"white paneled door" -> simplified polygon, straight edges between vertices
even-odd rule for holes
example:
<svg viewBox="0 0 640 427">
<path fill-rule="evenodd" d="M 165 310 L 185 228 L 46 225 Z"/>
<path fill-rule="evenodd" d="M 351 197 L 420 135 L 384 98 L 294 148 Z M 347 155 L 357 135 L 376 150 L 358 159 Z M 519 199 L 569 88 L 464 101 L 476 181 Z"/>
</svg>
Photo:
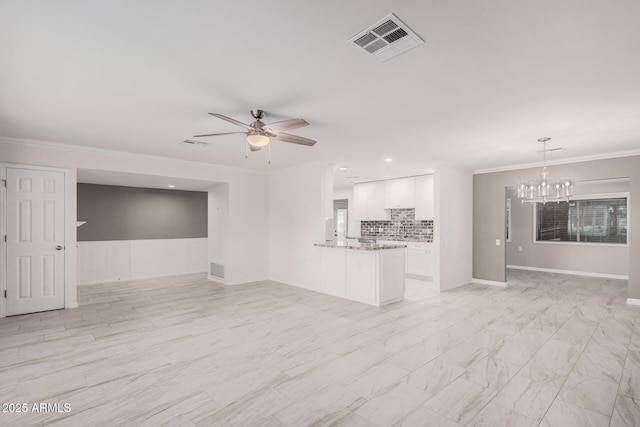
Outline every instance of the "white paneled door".
<svg viewBox="0 0 640 427">
<path fill-rule="evenodd" d="M 6 301 L 7 315 L 15 315 L 64 308 L 64 214 L 64 174 L 61 172 L 8 167 L 6 175 L 6 224 L 7 228 L 6 265 L 7 296 Z"/>
</svg>

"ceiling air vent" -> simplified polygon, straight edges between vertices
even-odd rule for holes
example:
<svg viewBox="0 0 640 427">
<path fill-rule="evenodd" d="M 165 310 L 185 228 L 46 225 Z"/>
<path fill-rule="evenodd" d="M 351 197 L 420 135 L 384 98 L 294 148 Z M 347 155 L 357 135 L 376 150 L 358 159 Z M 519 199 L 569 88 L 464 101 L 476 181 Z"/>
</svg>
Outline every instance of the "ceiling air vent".
<svg viewBox="0 0 640 427">
<path fill-rule="evenodd" d="M 182 145 L 193 147 L 200 147 L 200 148 L 208 146 L 210 144 L 207 142 L 193 140 L 187 139 L 180 143 Z"/>
<path fill-rule="evenodd" d="M 355 47 L 361 48 L 373 55 L 379 60 L 383 62 L 424 43 L 424 41 L 393 14 L 390 14 L 369 27 L 361 31 L 356 35 L 347 41 Z"/>
</svg>

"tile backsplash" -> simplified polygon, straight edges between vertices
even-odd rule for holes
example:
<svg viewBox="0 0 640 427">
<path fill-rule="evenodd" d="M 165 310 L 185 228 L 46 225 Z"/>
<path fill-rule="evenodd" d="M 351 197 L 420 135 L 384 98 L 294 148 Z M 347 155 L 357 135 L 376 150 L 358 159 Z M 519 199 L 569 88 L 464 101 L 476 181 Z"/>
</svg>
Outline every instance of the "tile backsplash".
<svg viewBox="0 0 640 427">
<path fill-rule="evenodd" d="M 433 220 L 415 220 L 415 209 L 390 209 L 390 220 L 378 221 L 361 221 L 361 238 L 369 238 L 393 240 L 406 235 L 407 240 L 415 239 L 423 241 L 432 242 L 433 238 L 434 223 Z"/>
</svg>

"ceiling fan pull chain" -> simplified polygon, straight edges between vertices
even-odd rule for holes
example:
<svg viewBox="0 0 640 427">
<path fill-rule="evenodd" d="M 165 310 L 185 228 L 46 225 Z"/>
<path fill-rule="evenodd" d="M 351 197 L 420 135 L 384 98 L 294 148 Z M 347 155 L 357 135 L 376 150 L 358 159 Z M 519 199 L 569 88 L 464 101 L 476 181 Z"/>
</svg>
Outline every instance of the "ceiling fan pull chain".
<svg viewBox="0 0 640 427">
<path fill-rule="evenodd" d="M 269 144 L 268 147 L 268 163 L 270 166 L 271 162 L 271 145 L 273 144 Z"/>
</svg>

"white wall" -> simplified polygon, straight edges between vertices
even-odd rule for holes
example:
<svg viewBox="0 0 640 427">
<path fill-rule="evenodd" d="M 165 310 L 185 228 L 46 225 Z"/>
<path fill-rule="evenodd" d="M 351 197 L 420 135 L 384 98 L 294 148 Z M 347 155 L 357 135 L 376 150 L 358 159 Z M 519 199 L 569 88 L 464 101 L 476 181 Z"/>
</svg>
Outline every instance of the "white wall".
<svg viewBox="0 0 640 427">
<path fill-rule="evenodd" d="M 434 187 L 435 217 L 434 240 L 437 250 L 435 266 L 434 283 L 442 291 L 450 289 L 470 283 L 472 278 L 472 228 L 473 214 L 472 210 L 473 184 L 471 172 L 461 170 L 445 165 L 440 165 L 434 174 Z"/>
<path fill-rule="evenodd" d="M 221 184 L 217 184 L 209 188 L 208 195 L 208 234 L 210 238 L 208 240 L 208 246 L 209 262 L 226 266 L 227 261 L 229 229 L 229 217 L 228 213 L 229 207 L 229 187 L 226 182 Z M 215 280 L 221 280 L 217 278 L 211 278 Z"/>
<path fill-rule="evenodd" d="M 268 260 L 265 255 L 268 251 L 268 195 L 269 187 L 266 174 L 216 166 L 209 164 L 133 154 L 106 150 L 96 150 L 78 147 L 15 141 L 0 138 L 0 158 L 2 162 L 63 168 L 69 169 L 67 187 L 68 201 L 65 207 L 68 213 L 66 243 L 66 256 L 67 270 L 73 274 L 66 274 L 65 299 L 67 308 L 77 304 L 76 292 L 77 280 L 76 226 L 76 199 L 77 169 L 81 168 L 203 180 L 215 183 L 225 182 L 229 184 L 228 195 L 228 234 L 233 237 L 228 243 L 225 258 L 225 268 L 226 278 L 229 283 L 239 283 L 259 279 L 265 279 L 268 275 Z M 208 238 L 215 239 L 215 235 Z"/>
<path fill-rule="evenodd" d="M 181 274 L 207 272 L 207 238 L 183 238 L 181 239 L 158 239 L 136 240 L 102 241 L 78 242 L 77 246 L 78 266 L 78 285 L 141 279 Z"/>
<path fill-rule="evenodd" d="M 314 247 L 314 243 L 325 242 L 325 220 L 332 215 L 332 190 L 332 175 L 330 167 L 324 163 L 315 163 L 273 172 L 270 177 L 269 194 L 269 277 L 273 280 L 312 290 L 320 290 L 321 270 L 320 248 Z"/>
</svg>

